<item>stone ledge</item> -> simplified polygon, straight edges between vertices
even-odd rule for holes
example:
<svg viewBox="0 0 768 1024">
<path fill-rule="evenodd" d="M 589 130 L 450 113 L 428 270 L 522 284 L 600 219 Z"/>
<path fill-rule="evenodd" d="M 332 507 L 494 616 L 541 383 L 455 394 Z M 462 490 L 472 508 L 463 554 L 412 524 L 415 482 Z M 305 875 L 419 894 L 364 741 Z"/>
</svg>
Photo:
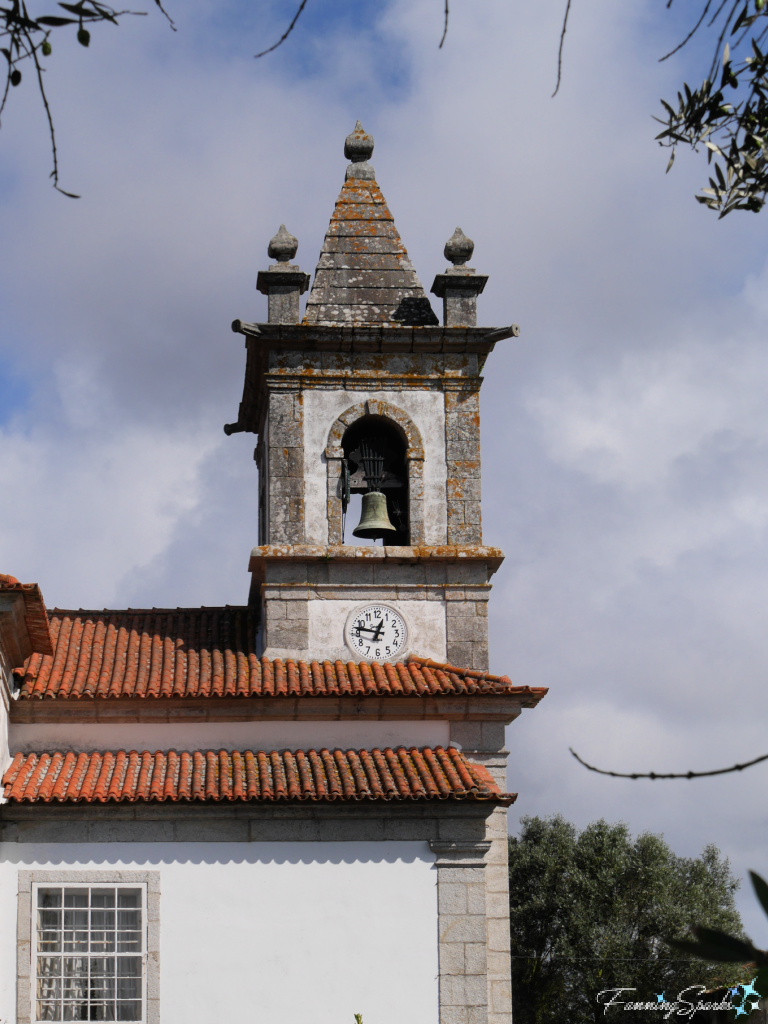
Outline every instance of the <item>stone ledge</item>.
<svg viewBox="0 0 768 1024">
<path fill-rule="evenodd" d="M 500 548 L 474 544 L 402 546 L 352 545 L 271 544 L 253 547 L 248 568 L 252 572 L 268 561 L 289 559 L 301 561 L 368 562 L 456 562 L 475 561 L 488 563 L 492 571 L 496 571 L 504 560 L 504 554 Z"/>
</svg>

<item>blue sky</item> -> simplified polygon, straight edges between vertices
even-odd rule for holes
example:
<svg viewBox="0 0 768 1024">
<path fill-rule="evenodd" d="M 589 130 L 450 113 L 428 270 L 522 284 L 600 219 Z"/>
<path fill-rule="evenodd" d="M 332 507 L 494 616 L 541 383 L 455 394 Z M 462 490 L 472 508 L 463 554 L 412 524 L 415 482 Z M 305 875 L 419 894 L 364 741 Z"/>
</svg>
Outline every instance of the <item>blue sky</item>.
<svg viewBox="0 0 768 1024">
<path fill-rule="evenodd" d="M 293 40 L 258 63 L 251 56 L 281 35 L 294 5 L 197 2 L 169 6 L 177 33 L 156 13 L 95 31 L 90 49 L 57 39 L 47 75 L 59 135 L 62 186 L 83 196 L 72 202 L 51 191 L 45 122 L 28 80 L 14 93 L 0 132 L 0 308 L 0 481 L 7 500 L 0 518 L 0 570 L 40 583 L 49 605 L 90 607 L 238 603 L 247 598 L 247 555 L 257 536 L 253 437 L 221 433 L 236 414 L 244 366 L 242 340 L 228 329 L 232 318 L 259 319 L 266 311 L 253 283 L 281 221 L 299 238 L 298 262 L 311 272 L 344 173 L 343 140 L 359 116 L 376 138 L 373 165 L 422 282 L 443 268 L 442 246 L 458 223 L 476 242 L 474 266 L 491 276 L 479 308 L 482 323 L 522 325 L 521 338 L 501 343 L 489 360 L 482 394 L 485 540 L 507 552 L 492 597 L 492 668 L 552 692 L 510 728 L 510 787 L 520 793 L 515 813 L 562 813 L 580 825 L 601 816 L 664 833 L 678 853 L 694 854 L 715 841 L 742 875 L 750 866 L 766 874 L 764 768 L 709 782 L 653 784 L 597 779 L 574 764 L 567 749 L 619 770 L 688 770 L 741 760 L 765 752 L 768 564 L 768 356 L 768 216 L 733 215 L 720 223 L 692 199 L 708 174 L 702 160 L 682 153 L 669 176 L 651 116 L 684 78 L 697 80 L 701 46 L 659 66 L 656 58 L 681 38 L 683 10 L 652 0 L 630 5 L 574 0 L 561 94 L 552 101 L 562 3 L 548 0 L 454 0 L 447 46 L 438 51 L 443 15 L 440 0 L 311 1 Z M 767 945 L 768 933 L 747 892 L 742 903 L 755 939 Z"/>
</svg>

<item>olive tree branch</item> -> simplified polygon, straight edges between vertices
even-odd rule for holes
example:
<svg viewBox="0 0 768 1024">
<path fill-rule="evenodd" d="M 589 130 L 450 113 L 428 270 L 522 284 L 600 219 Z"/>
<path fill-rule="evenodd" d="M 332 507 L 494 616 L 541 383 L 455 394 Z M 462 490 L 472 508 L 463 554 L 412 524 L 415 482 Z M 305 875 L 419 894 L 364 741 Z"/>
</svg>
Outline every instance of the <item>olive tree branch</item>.
<svg viewBox="0 0 768 1024">
<path fill-rule="evenodd" d="M 601 769 L 587 763 L 571 748 L 569 748 L 571 754 L 580 764 L 589 770 L 599 774 L 617 778 L 640 779 L 690 779 L 720 775 L 740 771 L 759 763 L 768 760 L 768 753 L 745 763 L 733 765 L 727 768 L 701 772 L 673 773 L 622 773 Z"/>
<path fill-rule="evenodd" d="M 11 87 L 18 87 L 22 81 L 22 69 L 18 66 L 28 59 L 33 64 L 39 92 L 47 119 L 51 148 L 53 168 L 51 175 L 54 188 L 71 199 L 79 197 L 59 187 L 59 165 L 54 123 L 50 104 L 46 93 L 43 76 L 45 69 L 41 63 L 41 57 L 49 57 L 52 51 L 50 39 L 53 30 L 72 25 L 77 27 L 77 41 L 86 48 L 90 42 L 90 33 L 86 26 L 98 22 L 118 23 L 118 19 L 125 15 L 143 15 L 147 12 L 119 11 L 97 0 L 76 0 L 72 3 L 60 1 L 57 5 L 65 14 L 31 16 L 25 0 L 11 0 L 7 6 L 0 5 L 0 52 L 6 59 L 7 67 L 5 86 L 0 104 L 0 116 L 6 107 Z M 169 22 L 171 29 L 175 31 L 175 25 L 159 0 L 154 0 L 155 4 Z"/>
<path fill-rule="evenodd" d="M 552 95 L 552 98 L 557 95 L 560 87 L 562 74 L 562 61 L 564 46 L 566 32 L 571 5 L 571 0 L 567 0 L 561 31 L 558 53 L 557 78 L 556 87 Z"/>
<path fill-rule="evenodd" d="M 292 32 L 308 1 L 309 0 L 301 0 L 300 5 L 287 29 L 277 42 L 270 47 L 256 54 L 254 59 L 258 59 L 275 50 L 285 42 Z"/>
</svg>

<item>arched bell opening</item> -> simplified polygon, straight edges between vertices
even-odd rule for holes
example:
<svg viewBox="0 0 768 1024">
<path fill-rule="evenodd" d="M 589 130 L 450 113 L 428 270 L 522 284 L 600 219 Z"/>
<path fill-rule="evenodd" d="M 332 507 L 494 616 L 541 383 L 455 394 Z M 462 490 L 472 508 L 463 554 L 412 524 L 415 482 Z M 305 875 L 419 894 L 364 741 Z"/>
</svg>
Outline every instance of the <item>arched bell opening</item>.
<svg viewBox="0 0 768 1024">
<path fill-rule="evenodd" d="M 407 442 L 398 426 L 384 416 L 366 415 L 355 421 L 344 433 L 341 445 L 344 455 L 342 462 L 342 510 L 345 515 L 350 494 L 363 494 L 361 521 L 355 526 L 354 535 L 362 539 L 381 539 L 385 545 L 397 546 L 410 544 L 408 468 L 406 458 Z"/>
</svg>

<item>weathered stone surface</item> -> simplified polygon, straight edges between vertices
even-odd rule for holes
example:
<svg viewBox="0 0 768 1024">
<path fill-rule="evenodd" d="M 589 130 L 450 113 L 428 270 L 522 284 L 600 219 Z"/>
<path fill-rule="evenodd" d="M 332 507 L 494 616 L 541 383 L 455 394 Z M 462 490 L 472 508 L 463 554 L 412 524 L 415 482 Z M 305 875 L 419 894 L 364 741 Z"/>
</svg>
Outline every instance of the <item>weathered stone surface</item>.
<svg viewBox="0 0 768 1024">
<path fill-rule="evenodd" d="M 437 319 L 403 245 L 384 197 L 374 180 L 359 181 L 358 172 L 348 176 L 336 204 L 326 235 L 314 282 L 308 300 L 304 320 L 305 324 L 357 323 L 362 324 L 398 323 L 435 324 Z M 357 259 L 353 270 L 344 261 L 344 255 Z"/>
</svg>

